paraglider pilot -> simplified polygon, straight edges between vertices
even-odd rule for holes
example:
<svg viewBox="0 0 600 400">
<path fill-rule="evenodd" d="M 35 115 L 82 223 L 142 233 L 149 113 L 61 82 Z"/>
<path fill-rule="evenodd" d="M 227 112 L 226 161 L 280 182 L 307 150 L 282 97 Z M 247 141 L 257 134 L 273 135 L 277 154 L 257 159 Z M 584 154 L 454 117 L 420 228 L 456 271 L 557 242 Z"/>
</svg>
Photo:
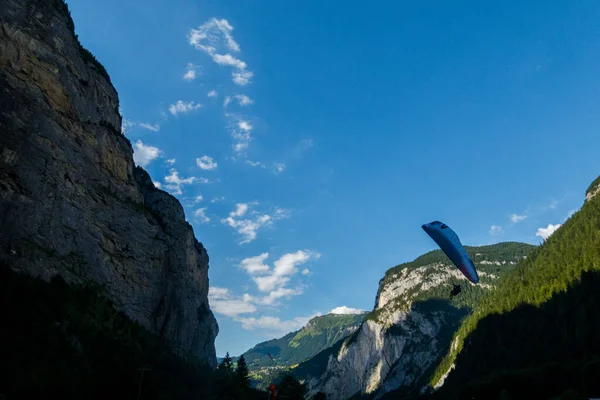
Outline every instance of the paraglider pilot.
<svg viewBox="0 0 600 400">
<path fill-rule="evenodd" d="M 453 288 L 451 292 L 450 293 L 450 298 L 452 298 L 457 295 L 461 292 L 461 286 L 459 285 L 453 284 Z"/>
</svg>

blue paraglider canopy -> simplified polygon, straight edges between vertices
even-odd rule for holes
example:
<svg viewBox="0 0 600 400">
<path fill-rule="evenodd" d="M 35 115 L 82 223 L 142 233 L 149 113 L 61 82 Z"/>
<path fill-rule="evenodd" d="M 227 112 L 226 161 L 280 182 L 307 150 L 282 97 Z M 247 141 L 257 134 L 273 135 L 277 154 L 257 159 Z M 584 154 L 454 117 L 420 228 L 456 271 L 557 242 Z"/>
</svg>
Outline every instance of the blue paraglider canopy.
<svg viewBox="0 0 600 400">
<path fill-rule="evenodd" d="M 422 225 L 423 230 L 436 242 L 441 249 L 463 274 L 472 282 L 476 284 L 479 283 L 479 278 L 473 262 L 472 261 L 461 243 L 457 234 L 445 224 L 439 221 L 435 221 Z"/>
</svg>

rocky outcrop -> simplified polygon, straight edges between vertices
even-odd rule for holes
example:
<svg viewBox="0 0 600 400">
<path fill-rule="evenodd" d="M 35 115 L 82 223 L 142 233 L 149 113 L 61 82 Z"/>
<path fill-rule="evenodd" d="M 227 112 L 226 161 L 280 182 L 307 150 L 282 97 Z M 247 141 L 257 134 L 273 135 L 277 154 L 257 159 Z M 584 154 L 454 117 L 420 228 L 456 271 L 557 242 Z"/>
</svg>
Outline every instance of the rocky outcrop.
<svg viewBox="0 0 600 400">
<path fill-rule="evenodd" d="M 600 177 L 598 177 L 590 186 L 587 190 L 586 193 L 586 202 L 592 199 L 592 198 L 600 193 Z"/>
<path fill-rule="evenodd" d="M 103 67 L 78 42 L 68 10 L 62 0 L 5 0 L 2 7 L 0 33 L 0 261 L 13 269 L 48 279 L 58 273 L 69 282 L 79 282 L 91 279 L 104 285 L 108 297 L 130 317 L 168 340 L 176 349 L 191 352 L 216 366 L 214 341 L 219 329 L 208 303 L 208 254 L 195 237 L 192 228 L 186 221 L 182 206 L 174 197 L 154 187 L 148 173 L 134 166 L 132 144 L 120 133 L 121 117 L 118 111 L 118 96 Z"/>
<path fill-rule="evenodd" d="M 486 291 L 494 288 L 501 270 L 513 266 L 534 248 L 530 245 L 510 243 L 470 248 L 469 251 L 477 267 L 481 281 L 475 288 L 439 251 L 431 252 L 413 261 L 394 268 L 381 280 L 374 309 L 366 318 L 359 329 L 336 348 L 323 353 L 298 367 L 297 377 L 308 385 L 309 397 L 320 391 L 325 392 L 328 399 L 341 400 L 356 395 L 370 395 L 377 399 L 393 391 L 401 396 L 415 395 L 428 386 L 431 373 L 441 358 L 450 348 L 453 335 L 462 320 L 470 311 L 469 306 Z M 463 287 L 464 297 L 452 301 L 446 300 L 453 281 L 460 281 Z"/>
</svg>

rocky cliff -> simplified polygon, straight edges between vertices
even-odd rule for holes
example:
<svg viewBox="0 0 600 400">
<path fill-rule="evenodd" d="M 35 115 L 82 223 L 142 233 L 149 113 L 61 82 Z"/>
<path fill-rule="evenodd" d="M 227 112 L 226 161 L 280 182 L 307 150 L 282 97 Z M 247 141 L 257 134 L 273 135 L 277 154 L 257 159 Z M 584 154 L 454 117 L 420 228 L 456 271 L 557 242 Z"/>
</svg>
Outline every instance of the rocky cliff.
<svg viewBox="0 0 600 400">
<path fill-rule="evenodd" d="M 104 285 L 108 297 L 131 318 L 168 340 L 175 349 L 191 352 L 216 366 L 214 341 L 219 327 L 208 305 L 208 254 L 196 239 L 179 202 L 166 192 L 156 189 L 147 173 L 134 165 L 132 145 L 121 133 L 121 117 L 118 111 L 118 96 L 104 68 L 79 44 L 68 9 L 62 0 L 5 0 L 1 9 L 0 49 L 0 261 L 15 270 L 48 279 L 57 273 L 70 283 L 91 279 Z"/>
<path fill-rule="evenodd" d="M 328 399 L 341 400 L 358 394 L 379 398 L 392 391 L 405 395 L 412 394 L 428 384 L 428 380 L 441 357 L 447 353 L 454 333 L 475 302 L 487 291 L 494 287 L 498 278 L 528 254 L 535 246 L 518 243 L 501 243 L 496 245 L 479 247 L 466 247 L 479 271 L 480 285 L 472 285 L 451 263 L 441 251 L 437 250 L 426 254 L 409 263 L 402 264 L 389 270 L 380 282 L 374 309 L 365 319 L 359 330 L 338 345 L 320 354 L 314 359 L 302 364 L 296 369 L 295 374 L 307 383 L 310 396 L 320 391 L 326 392 Z M 452 301 L 448 299 L 452 281 L 462 283 L 463 293 Z"/>
</svg>

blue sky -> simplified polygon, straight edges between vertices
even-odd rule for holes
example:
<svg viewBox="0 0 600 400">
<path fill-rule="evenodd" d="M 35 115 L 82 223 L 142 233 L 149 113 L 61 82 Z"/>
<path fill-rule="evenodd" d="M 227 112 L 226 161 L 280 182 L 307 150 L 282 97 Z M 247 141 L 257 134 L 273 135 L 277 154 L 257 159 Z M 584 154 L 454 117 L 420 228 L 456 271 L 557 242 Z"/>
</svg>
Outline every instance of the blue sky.
<svg viewBox="0 0 600 400">
<path fill-rule="evenodd" d="M 478 245 L 510 240 L 538 243 L 582 204 L 586 188 L 599 173 L 600 123 L 600 5 L 596 2 L 502 1 L 492 6 L 478 2 L 387 3 L 294 1 L 224 1 L 110 0 L 99 2 L 69 0 L 79 39 L 105 65 L 120 96 L 125 133 L 134 146 L 136 163 L 144 166 L 159 185 L 179 198 L 198 239 L 206 246 L 210 257 L 211 306 L 220 324 L 216 353 L 239 354 L 255 344 L 301 327 L 310 317 L 342 306 L 367 310 L 373 307 L 378 282 L 387 269 L 436 247 L 419 226 L 436 218 L 451 225 L 466 245 Z"/>
</svg>

